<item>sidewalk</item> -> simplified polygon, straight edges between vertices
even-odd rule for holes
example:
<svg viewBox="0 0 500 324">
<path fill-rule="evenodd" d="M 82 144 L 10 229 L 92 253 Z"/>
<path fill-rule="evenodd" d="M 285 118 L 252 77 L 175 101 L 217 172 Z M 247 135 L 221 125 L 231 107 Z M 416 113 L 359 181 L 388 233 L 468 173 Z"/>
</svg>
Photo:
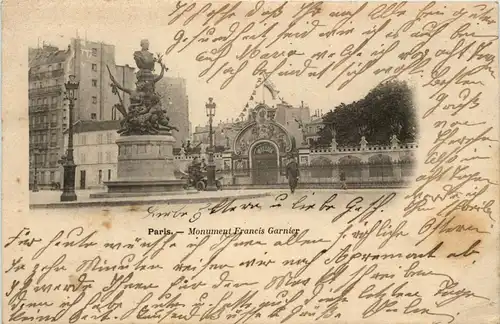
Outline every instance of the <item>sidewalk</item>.
<svg viewBox="0 0 500 324">
<path fill-rule="evenodd" d="M 249 189 L 245 190 L 233 190 L 209 191 L 199 192 L 195 191 L 183 193 L 174 193 L 136 197 L 100 198 L 90 198 L 91 194 L 103 193 L 102 189 L 97 190 L 76 190 L 77 201 L 71 202 L 60 202 L 61 191 L 53 191 L 45 190 L 37 192 L 30 192 L 30 209 L 43 208 L 67 208 L 90 207 L 116 206 L 137 205 L 166 204 L 188 204 L 212 202 L 216 202 L 226 198 L 229 199 L 254 199 L 272 195 L 276 190 Z"/>
</svg>

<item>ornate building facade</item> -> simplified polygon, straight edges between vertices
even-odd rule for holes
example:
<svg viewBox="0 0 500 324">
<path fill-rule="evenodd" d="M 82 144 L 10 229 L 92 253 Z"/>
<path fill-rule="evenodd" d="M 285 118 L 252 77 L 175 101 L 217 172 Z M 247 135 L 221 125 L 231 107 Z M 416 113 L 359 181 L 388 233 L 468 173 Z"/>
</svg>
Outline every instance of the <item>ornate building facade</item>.
<svg viewBox="0 0 500 324">
<path fill-rule="evenodd" d="M 286 128 L 275 120 L 276 114 L 276 108 L 272 108 L 265 104 L 261 103 L 251 109 L 249 114 L 250 118 L 246 126 L 239 132 L 234 141 L 232 156 L 232 167 L 236 172 L 243 171 L 247 169 L 252 170 L 252 183 L 261 184 L 276 183 L 280 176 L 280 171 L 282 172 L 286 166 L 286 158 L 296 149 L 295 138 L 288 132 Z"/>
<path fill-rule="evenodd" d="M 223 184 L 241 187 L 264 186 L 283 186 L 287 183 L 286 174 L 286 162 L 291 155 L 298 160 L 300 167 L 300 183 L 309 187 L 334 187 L 339 185 L 340 174 L 344 174 L 347 183 L 354 187 L 374 187 L 403 186 L 412 179 L 414 169 L 416 165 L 415 152 L 418 147 L 417 143 L 400 143 L 394 135 L 388 146 L 370 145 L 369 140 L 363 137 L 358 146 L 346 147 L 338 147 L 334 139 L 330 147 L 315 147 L 312 143 L 318 138 L 317 131 L 324 126 L 319 111 L 311 118 L 308 107 L 302 103 L 299 107 L 293 107 L 279 98 L 278 92 L 270 82 L 263 85 L 271 95 L 269 100 L 255 101 L 257 90 L 253 93 L 234 126 L 235 132 L 231 139 L 231 145 L 224 152 L 215 154 L 215 161 L 219 176 L 223 178 Z M 185 170 L 193 157 L 182 154 L 175 157 L 178 170 Z M 207 159 L 206 152 L 202 151 L 201 157 Z M 205 135 L 203 139 L 208 141 L 208 131 Z"/>
</svg>

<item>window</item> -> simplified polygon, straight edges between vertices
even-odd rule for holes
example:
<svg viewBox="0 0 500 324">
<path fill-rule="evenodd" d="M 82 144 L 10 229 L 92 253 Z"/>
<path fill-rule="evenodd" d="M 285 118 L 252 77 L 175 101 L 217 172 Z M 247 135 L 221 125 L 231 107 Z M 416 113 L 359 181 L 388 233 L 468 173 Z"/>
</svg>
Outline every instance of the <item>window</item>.
<svg viewBox="0 0 500 324">
<path fill-rule="evenodd" d="M 37 101 L 38 106 L 39 105 L 42 104 L 42 100 L 40 97 Z"/>
<path fill-rule="evenodd" d="M 86 164 L 86 157 L 84 153 L 81 153 L 80 156 L 80 163 L 84 164 L 85 162 Z"/>
<path fill-rule="evenodd" d="M 108 169 L 108 181 L 111 180 L 111 171 L 112 170 Z"/>
<path fill-rule="evenodd" d="M 96 120 L 97 118 L 96 113 L 91 113 L 91 118 L 92 120 Z"/>
<path fill-rule="evenodd" d="M 56 123 L 57 121 L 57 115 L 56 114 L 52 114 L 51 117 L 51 121 L 52 123 Z"/>
<path fill-rule="evenodd" d="M 102 182 L 102 170 L 99 170 L 98 173 L 98 183 L 101 184 Z"/>
<path fill-rule="evenodd" d="M 107 144 L 112 144 L 112 133 L 109 133 L 108 131 L 107 136 Z"/>
<path fill-rule="evenodd" d="M 86 138 L 87 140 L 86 136 L 87 135 L 81 135 L 81 143 L 82 145 L 86 145 L 86 141 L 87 143 Z"/>
<path fill-rule="evenodd" d="M 60 63 L 58 63 L 58 69 L 62 69 L 62 64 Z"/>
<path fill-rule="evenodd" d="M 110 152 L 106 152 L 106 162 L 109 163 L 111 162 L 111 153 Z"/>
<path fill-rule="evenodd" d="M 43 104 L 48 104 L 48 98 L 44 98 L 43 100 Z"/>
<path fill-rule="evenodd" d="M 97 64 L 92 64 L 92 71 L 97 71 Z"/>
<path fill-rule="evenodd" d="M 92 56 L 97 56 L 97 48 L 92 48 Z"/>
<path fill-rule="evenodd" d="M 93 87 L 97 87 L 97 79 L 92 79 L 92 85 Z"/>
<path fill-rule="evenodd" d="M 97 139 L 97 144 L 102 144 L 103 142 L 103 136 L 102 134 L 98 134 Z"/>
<path fill-rule="evenodd" d="M 93 104 L 97 104 L 97 96 L 93 96 L 92 98 L 92 102 Z"/>
<path fill-rule="evenodd" d="M 52 66 L 50 65 L 48 65 L 48 71 L 51 72 L 52 70 Z"/>
<path fill-rule="evenodd" d="M 31 101 L 31 105 L 34 106 L 36 103 L 35 99 L 32 99 Z"/>
<path fill-rule="evenodd" d="M 53 104 L 58 102 L 58 97 L 57 96 L 53 96 L 52 98 L 52 102 Z"/>
<path fill-rule="evenodd" d="M 97 163 L 99 164 L 102 163 L 102 152 L 98 152 L 98 159 Z"/>
</svg>

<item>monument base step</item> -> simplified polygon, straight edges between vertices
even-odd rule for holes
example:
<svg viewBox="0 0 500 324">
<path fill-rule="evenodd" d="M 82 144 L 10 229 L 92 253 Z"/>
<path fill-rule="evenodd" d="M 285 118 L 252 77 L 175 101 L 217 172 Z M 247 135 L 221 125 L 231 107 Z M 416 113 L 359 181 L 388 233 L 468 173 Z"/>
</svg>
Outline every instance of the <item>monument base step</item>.
<svg viewBox="0 0 500 324">
<path fill-rule="evenodd" d="M 193 189 L 193 190 L 176 191 L 164 192 L 128 192 L 122 193 L 116 192 L 112 193 L 108 192 L 103 192 L 90 194 L 90 198 L 94 199 L 111 198 L 129 198 L 152 197 L 174 197 L 190 196 L 194 194 L 199 194 L 199 191 Z"/>
<path fill-rule="evenodd" d="M 92 194 L 90 198 L 130 197 L 136 197 L 156 195 L 188 194 L 195 191 L 184 189 L 186 182 L 185 180 L 119 180 L 115 181 L 104 182 L 108 189 L 108 193 L 102 193 Z"/>
</svg>

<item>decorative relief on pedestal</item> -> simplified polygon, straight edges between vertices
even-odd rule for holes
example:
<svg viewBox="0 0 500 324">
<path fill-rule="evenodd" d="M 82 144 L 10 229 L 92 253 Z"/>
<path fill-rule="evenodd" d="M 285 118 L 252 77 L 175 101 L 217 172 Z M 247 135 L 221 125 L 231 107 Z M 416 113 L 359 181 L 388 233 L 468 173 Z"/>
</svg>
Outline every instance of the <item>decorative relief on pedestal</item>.
<svg viewBox="0 0 500 324">
<path fill-rule="evenodd" d="M 144 154 L 148 152 L 147 147 L 144 143 L 143 145 L 138 145 L 138 153 L 140 154 Z"/>
</svg>

